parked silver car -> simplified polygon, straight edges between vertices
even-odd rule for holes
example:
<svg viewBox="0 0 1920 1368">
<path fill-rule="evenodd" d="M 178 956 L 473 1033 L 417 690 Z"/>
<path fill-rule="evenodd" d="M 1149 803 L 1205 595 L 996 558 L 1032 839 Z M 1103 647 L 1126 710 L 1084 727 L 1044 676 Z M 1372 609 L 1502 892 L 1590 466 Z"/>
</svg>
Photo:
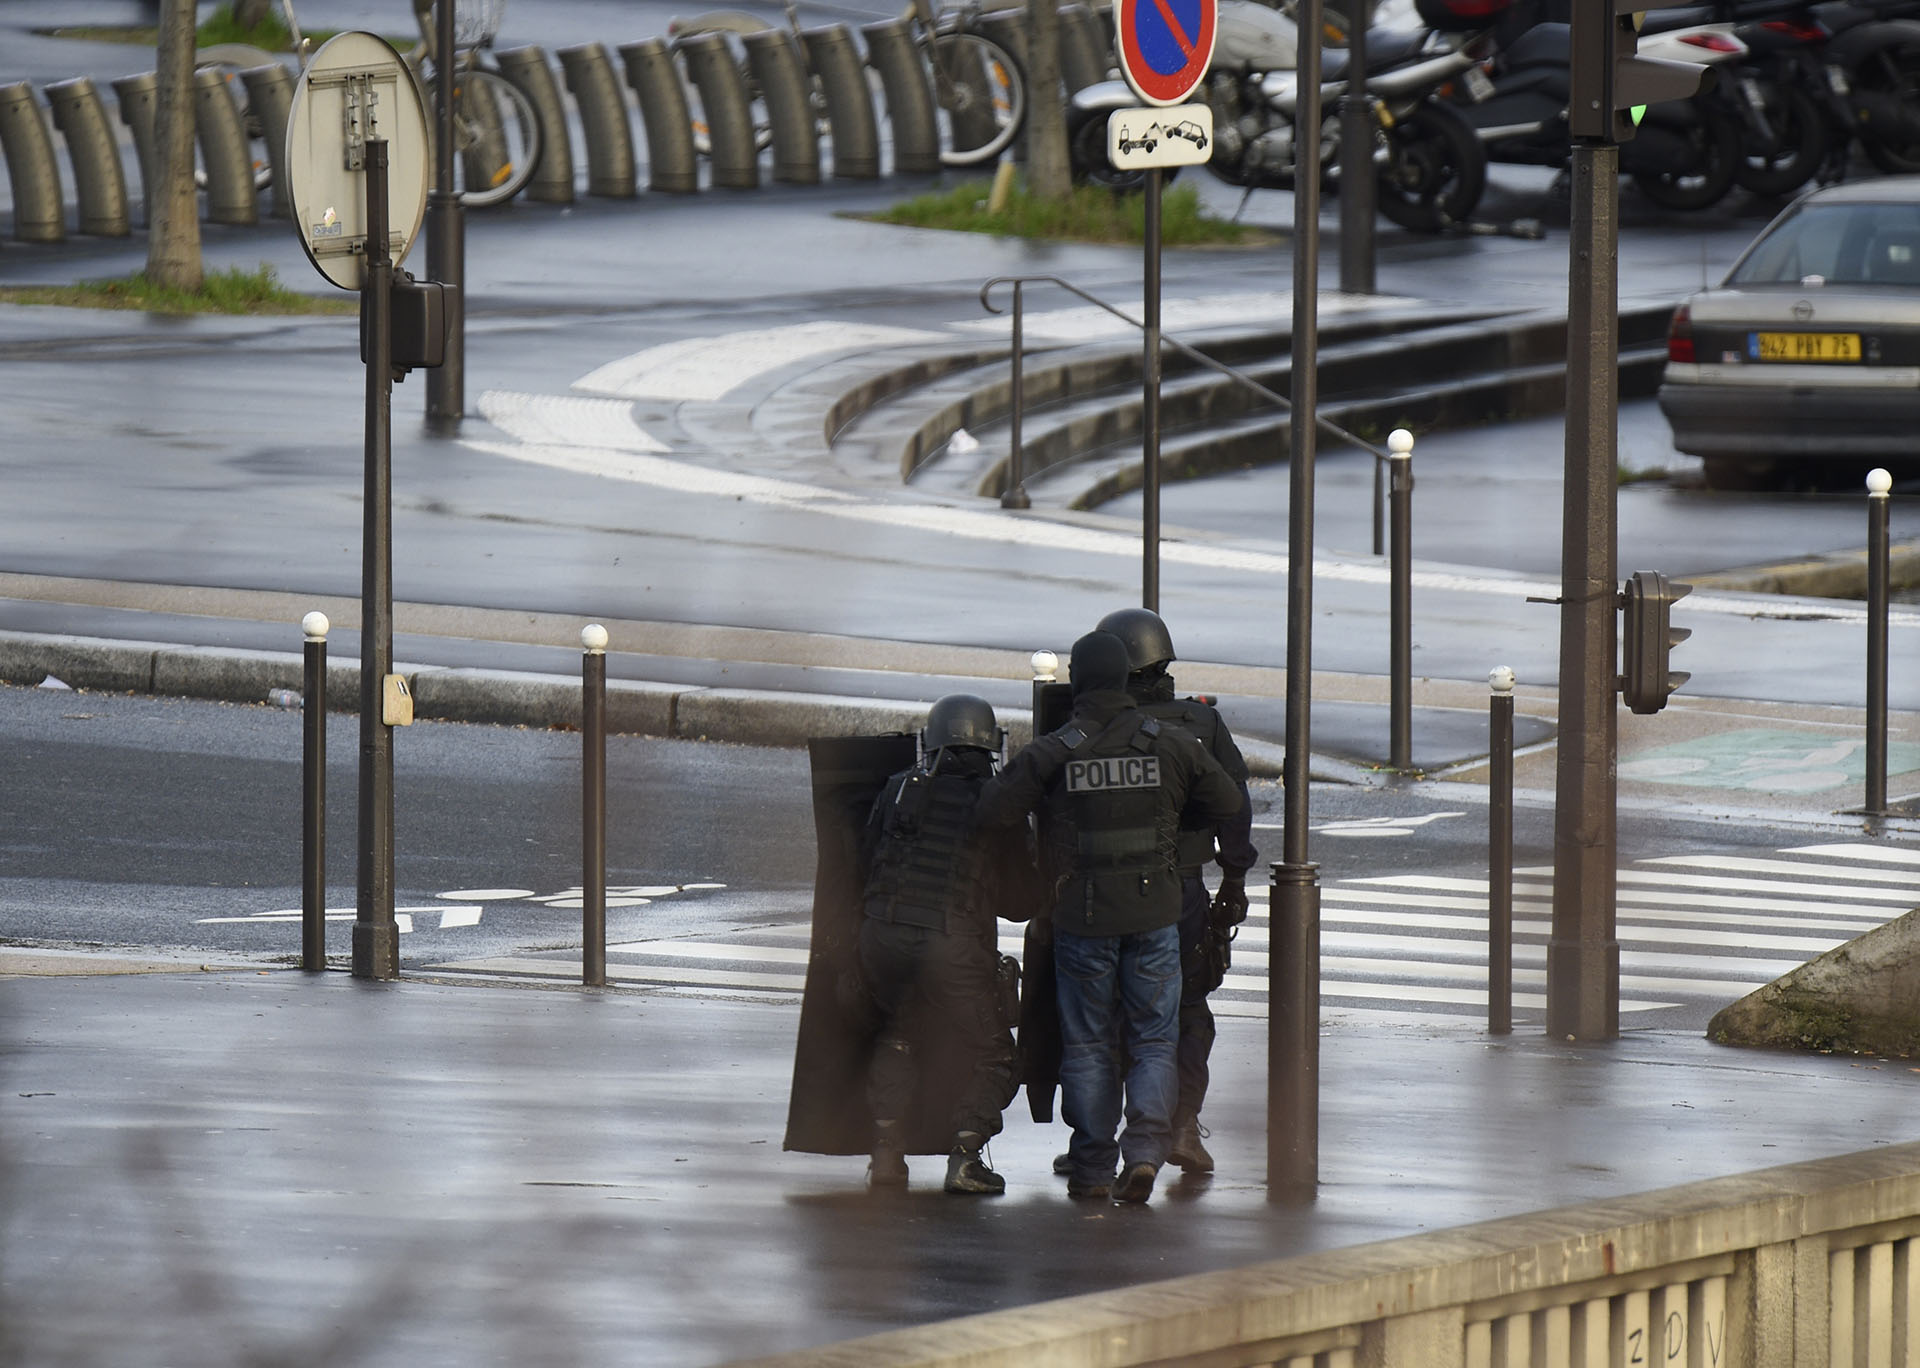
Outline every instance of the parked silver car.
<svg viewBox="0 0 1920 1368">
<path fill-rule="evenodd" d="M 1694 294 L 1677 309 L 1669 332 L 1668 362 L 1658 398 L 1679 450 L 1703 457 L 1708 483 L 1721 488 L 1757 488 L 1799 464 L 1920 465 L 1920 175 L 1844 184 L 1809 193 L 1780 214 L 1744 252 L 1720 286 Z"/>
</svg>

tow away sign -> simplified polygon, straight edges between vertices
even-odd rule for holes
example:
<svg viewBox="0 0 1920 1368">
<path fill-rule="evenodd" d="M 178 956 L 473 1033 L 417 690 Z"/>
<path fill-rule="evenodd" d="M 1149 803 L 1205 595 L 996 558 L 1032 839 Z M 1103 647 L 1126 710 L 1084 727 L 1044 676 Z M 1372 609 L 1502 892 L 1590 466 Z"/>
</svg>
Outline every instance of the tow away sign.
<svg viewBox="0 0 1920 1368">
<path fill-rule="evenodd" d="M 1199 103 L 1166 107 L 1144 107 L 1114 111 L 1109 117 L 1108 144 L 1110 164 L 1117 170 L 1137 170 L 1204 164 L 1210 157 L 1213 139 L 1213 112 L 1209 104 Z"/>
</svg>

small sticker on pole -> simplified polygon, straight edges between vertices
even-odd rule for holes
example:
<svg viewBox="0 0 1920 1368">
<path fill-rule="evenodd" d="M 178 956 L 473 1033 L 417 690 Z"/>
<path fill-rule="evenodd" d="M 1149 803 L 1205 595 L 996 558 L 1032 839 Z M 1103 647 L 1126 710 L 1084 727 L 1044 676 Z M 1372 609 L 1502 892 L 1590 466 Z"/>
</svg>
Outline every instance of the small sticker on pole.
<svg viewBox="0 0 1920 1368">
<path fill-rule="evenodd" d="M 1169 106 L 1181 104 L 1203 82 L 1212 56 L 1217 30 L 1217 0 L 1115 0 L 1115 50 L 1124 77 L 1135 92 L 1150 105 Z"/>
</svg>

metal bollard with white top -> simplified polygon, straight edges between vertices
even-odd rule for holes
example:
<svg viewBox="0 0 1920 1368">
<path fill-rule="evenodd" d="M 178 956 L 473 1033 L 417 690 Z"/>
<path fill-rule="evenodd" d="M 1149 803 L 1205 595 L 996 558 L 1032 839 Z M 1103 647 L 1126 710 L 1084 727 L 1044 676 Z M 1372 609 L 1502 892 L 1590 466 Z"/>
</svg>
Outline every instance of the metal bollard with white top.
<svg viewBox="0 0 1920 1368">
<path fill-rule="evenodd" d="M 1864 811 L 1872 815 L 1885 815 L 1887 808 L 1888 733 L 1888 643 L 1890 587 L 1889 525 L 1891 477 L 1887 469 L 1874 468 L 1865 480 L 1869 491 L 1866 719 L 1866 787 Z"/>
<path fill-rule="evenodd" d="M 606 823 L 605 794 L 606 720 L 605 716 L 607 631 L 602 625 L 592 623 L 581 631 L 583 653 L 582 733 L 583 737 L 582 790 L 582 921 L 583 929 L 582 982 L 587 986 L 604 986 L 606 982 Z"/>
<path fill-rule="evenodd" d="M 1403 427 L 1390 433 L 1390 731 L 1389 764 L 1394 770 L 1411 770 L 1411 497 L 1413 486 L 1411 463 L 1414 440 L 1412 433 Z"/>
<path fill-rule="evenodd" d="M 313 973 L 326 969 L 325 922 L 326 691 L 327 641 L 331 623 L 324 613 L 314 610 L 303 617 L 301 624 L 304 637 L 303 740 L 303 852 L 302 969 Z"/>
<path fill-rule="evenodd" d="M 1512 1026 L 1513 832 L 1514 670 L 1502 665 L 1490 671 L 1489 762 L 1489 938 L 1488 1031 L 1494 1034 L 1508 1034 Z"/>
<path fill-rule="evenodd" d="M 1033 672 L 1032 719 L 1032 733 L 1035 738 L 1042 734 L 1042 720 L 1044 712 L 1043 697 L 1046 687 L 1057 682 L 1059 658 L 1054 651 L 1042 649 L 1032 653 L 1030 661 Z"/>
</svg>

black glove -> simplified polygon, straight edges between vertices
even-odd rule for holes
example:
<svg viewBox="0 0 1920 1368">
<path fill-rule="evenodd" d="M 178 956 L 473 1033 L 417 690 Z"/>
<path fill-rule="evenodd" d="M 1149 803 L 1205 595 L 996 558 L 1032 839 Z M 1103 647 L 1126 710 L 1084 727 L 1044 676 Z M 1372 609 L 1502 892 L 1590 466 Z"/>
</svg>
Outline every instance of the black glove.
<svg viewBox="0 0 1920 1368">
<path fill-rule="evenodd" d="M 1215 928 L 1222 929 L 1237 926 L 1246 919 L 1249 905 L 1245 885 L 1245 871 L 1231 871 L 1225 874 L 1212 903 L 1210 920 Z"/>
</svg>

